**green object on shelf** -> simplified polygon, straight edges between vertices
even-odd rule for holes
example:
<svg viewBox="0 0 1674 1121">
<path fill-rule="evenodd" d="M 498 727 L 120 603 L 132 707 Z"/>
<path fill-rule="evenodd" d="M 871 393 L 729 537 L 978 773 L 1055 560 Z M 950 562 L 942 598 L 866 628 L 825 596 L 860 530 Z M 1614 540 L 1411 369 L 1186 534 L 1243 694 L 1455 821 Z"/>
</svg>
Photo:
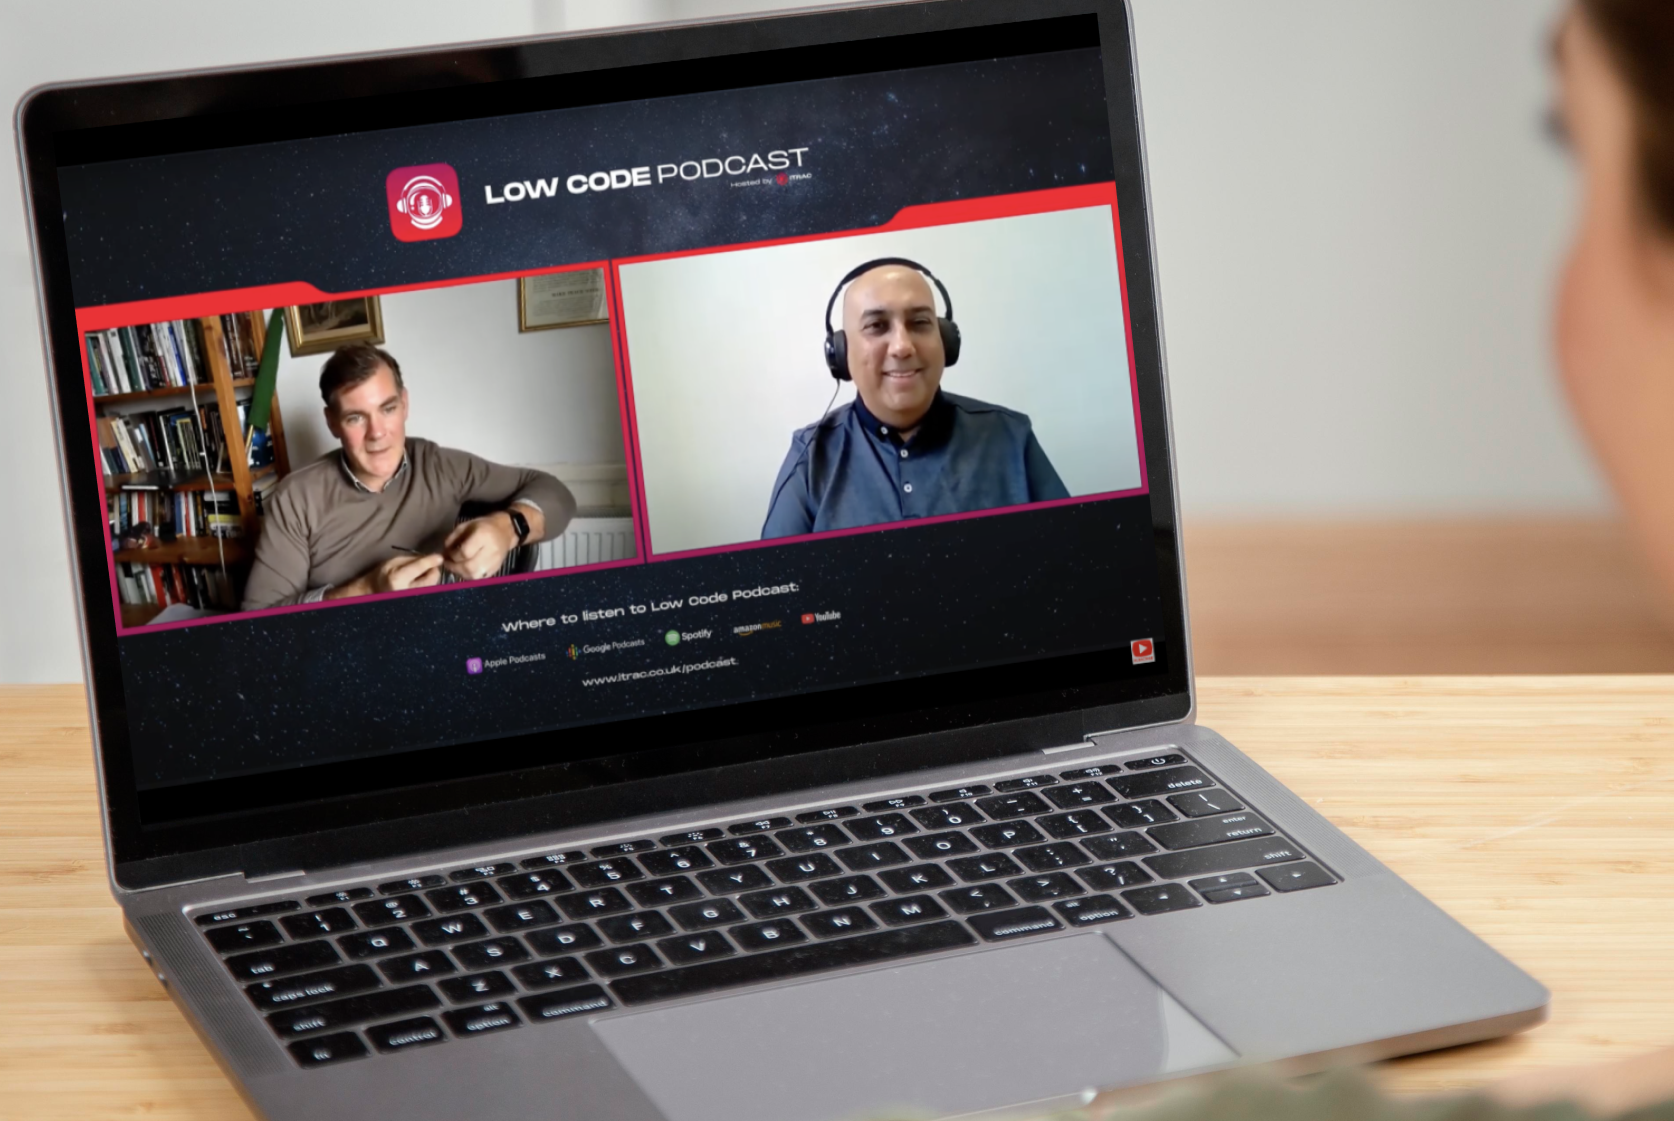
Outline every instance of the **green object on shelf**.
<svg viewBox="0 0 1674 1121">
<path fill-rule="evenodd" d="M 284 338 L 284 320 L 282 308 L 276 308 L 271 312 L 267 326 L 265 342 L 261 355 L 247 422 L 250 430 L 266 430 L 270 420 L 272 402 L 275 396 L 280 349 Z"/>
</svg>

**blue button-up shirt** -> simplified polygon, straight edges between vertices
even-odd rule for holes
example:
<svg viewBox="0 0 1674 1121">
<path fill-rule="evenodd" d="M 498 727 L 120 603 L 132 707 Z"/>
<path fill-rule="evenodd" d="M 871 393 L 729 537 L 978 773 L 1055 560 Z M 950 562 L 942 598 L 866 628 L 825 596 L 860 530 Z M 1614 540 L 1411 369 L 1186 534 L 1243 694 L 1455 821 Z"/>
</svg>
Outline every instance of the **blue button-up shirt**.
<svg viewBox="0 0 1674 1121">
<path fill-rule="evenodd" d="M 1066 498 L 1068 492 L 1033 433 L 1028 416 L 996 405 L 940 391 L 910 441 L 869 413 L 859 398 L 795 433 L 777 479 L 761 537 L 767 539 Z"/>
</svg>

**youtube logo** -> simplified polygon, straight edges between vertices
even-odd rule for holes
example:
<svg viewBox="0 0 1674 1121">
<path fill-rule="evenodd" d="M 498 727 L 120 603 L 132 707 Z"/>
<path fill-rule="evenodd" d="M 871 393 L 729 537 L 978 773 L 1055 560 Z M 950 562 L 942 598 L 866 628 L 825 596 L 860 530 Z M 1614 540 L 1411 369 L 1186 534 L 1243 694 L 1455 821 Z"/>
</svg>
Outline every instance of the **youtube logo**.
<svg viewBox="0 0 1674 1121">
<path fill-rule="evenodd" d="M 1153 640 L 1149 638 L 1131 640 L 1130 647 L 1133 664 L 1154 663 L 1156 659 Z"/>
<path fill-rule="evenodd" d="M 805 625 L 809 625 L 817 622 L 814 613 L 803 613 L 801 616 L 801 623 Z"/>
</svg>

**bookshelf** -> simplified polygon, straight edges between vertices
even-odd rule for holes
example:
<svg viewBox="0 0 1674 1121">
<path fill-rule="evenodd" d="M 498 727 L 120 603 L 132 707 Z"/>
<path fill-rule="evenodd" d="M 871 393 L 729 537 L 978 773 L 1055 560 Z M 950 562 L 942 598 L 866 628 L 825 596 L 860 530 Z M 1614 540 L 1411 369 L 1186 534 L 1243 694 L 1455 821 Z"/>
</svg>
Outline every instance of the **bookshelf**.
<svg viewBox="0 0 1674 1121">
<path fill-rule="evenodd" d="M 290 470 L 280 407 L 273 401 L 266 442 L 272 456 L 253 466 L 244 428 L 260 356 L 266 342 L 265 319 L 259 311 L 88 333 L 86 345 L 94 372 L 94 406 L 124 626 L 143 626 L 173 602 L 215 610 L 237 609 L 261 525 L 261 495 Z M 121 538 L 141 520 L 153 527 L 146 546 L 124 548 Z"/>
</svg>

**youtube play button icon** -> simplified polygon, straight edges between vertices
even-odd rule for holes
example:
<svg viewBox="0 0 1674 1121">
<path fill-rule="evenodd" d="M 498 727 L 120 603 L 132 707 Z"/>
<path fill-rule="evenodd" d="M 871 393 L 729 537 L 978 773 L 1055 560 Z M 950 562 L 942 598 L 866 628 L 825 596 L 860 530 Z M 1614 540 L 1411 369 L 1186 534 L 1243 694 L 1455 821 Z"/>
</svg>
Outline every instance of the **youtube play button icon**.
<svg viewBox="0 0 1674 1121">
<path fill-rule="evenodd" d="M 1130 641 L 1130 647 L 1133 664 L 1154 663 L 1156 659 L 1153 640 L 1147 638 Z"/>
</svg>

